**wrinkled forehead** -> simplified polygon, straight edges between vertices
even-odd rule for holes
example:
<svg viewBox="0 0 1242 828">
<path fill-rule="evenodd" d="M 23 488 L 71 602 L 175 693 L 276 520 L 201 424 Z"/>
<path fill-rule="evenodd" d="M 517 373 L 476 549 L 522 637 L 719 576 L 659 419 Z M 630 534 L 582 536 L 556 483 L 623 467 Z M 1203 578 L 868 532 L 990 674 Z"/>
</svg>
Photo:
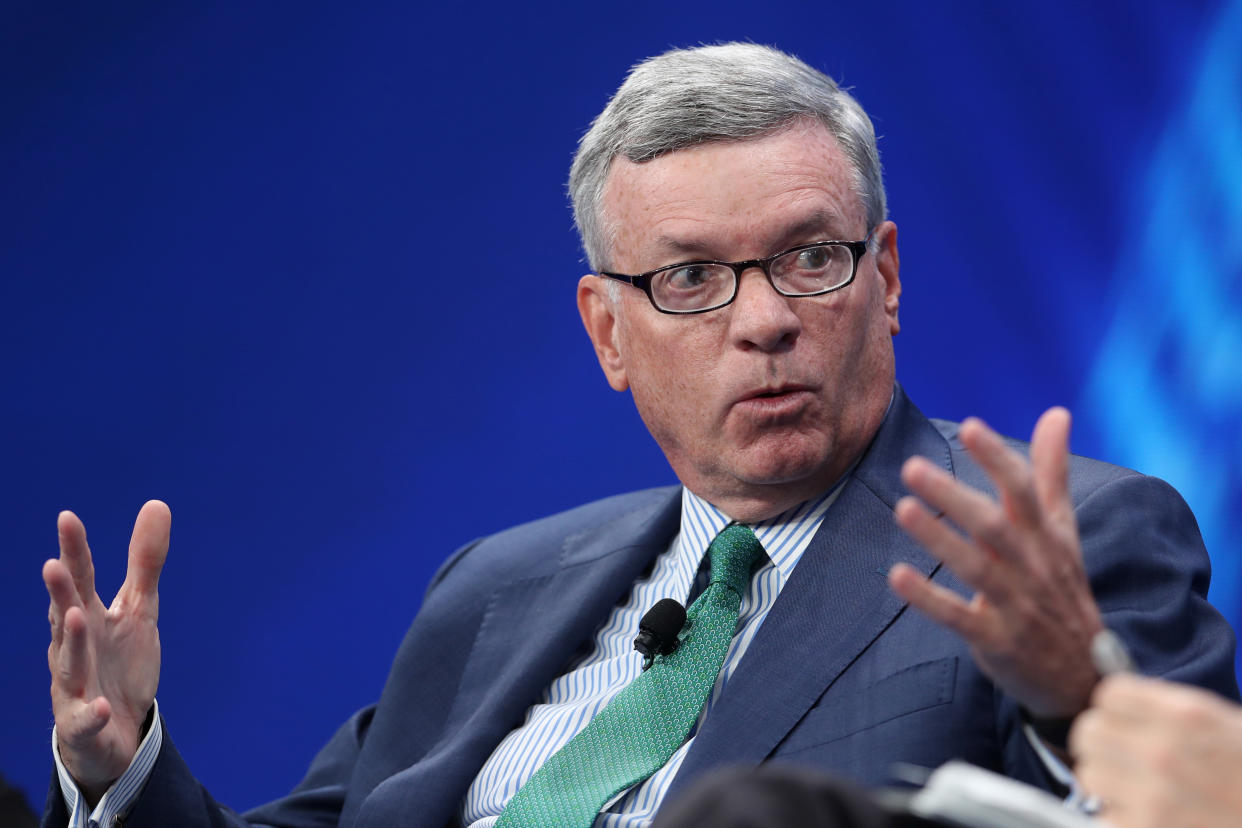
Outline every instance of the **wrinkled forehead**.
<svg viewBox="0 0 1242 828">
<path fill-rule="evenodd" d="M 819 122 L 800 122 L 781 130 L 750 139 L 702 143 L 637 163 L 623 157 L 614 160 L 608 174 L 602 200 L 602 213 L 612 259 L 644 258 L 687 253 L 723 258 L 728 251 L 746 250 L 745 256 L 766 255 L 776 243 L 861 238 L 865 216 L 857 174 L 836 139 Z"/>
</svg>

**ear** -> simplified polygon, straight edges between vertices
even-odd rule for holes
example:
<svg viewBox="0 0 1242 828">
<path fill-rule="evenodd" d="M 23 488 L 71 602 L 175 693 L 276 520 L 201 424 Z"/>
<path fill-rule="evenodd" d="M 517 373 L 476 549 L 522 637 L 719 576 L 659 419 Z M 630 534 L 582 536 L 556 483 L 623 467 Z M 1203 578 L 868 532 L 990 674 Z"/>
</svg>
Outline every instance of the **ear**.
<svg viewBox="0 0 1242 828">
<path fill-rule="evenodd" d="M 618 392 L 628 389 L 628 380 L 619 341 L 618 309 L 607 292 L 608 288 L 604 278 L 589 274 L 583 276 L 578 283 L 577 303 L 584 326 L 592 342 L 601 367 L 610 386 Z"/>
<path fill-rule="evenodd" d="M 885 221 L 876 232 L 877 248 L 875 255 L 877 269 L 884 283 L 884 310 L 889 319 L 891 336 L 900 332 L 900 326 L 898 314 L 901 285 L 899 275 L 899 254 L 897 244 L 897 226 L 892 221 Z"/>
</svg>

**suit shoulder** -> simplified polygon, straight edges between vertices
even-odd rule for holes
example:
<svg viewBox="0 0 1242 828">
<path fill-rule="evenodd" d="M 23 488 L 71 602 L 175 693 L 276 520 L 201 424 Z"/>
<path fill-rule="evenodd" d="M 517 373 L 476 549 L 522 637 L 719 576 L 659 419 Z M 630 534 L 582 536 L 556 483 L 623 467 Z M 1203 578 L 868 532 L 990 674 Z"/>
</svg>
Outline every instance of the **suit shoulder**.
<svg viewBox="0 0 1242 828">
<path fill-rule="evenodd" d="M 1163 480 L 1145 475 L 1132 469 L 1084 456 L 1071 454 L 1069 464 L 1071 499 L 1075 504 L 1079 504 L 1096 492 L 1121 481 L 1140 486 L 1166 490 L 1171 493 L 1176 494 L 1172 487 Z M 930 419 L 932 424 L 948 443 L 956 477 L 976 487 L 991 492 L 995 491 L 992 482 L 965 449 L 959 438 L 960 423 L 941 419 Z M 1003 435 L 1006 444 L 1025 455 L 1029 455 L 1029 442 Z"/>
<path fill-rule="evenodd" d="M 616 526 L 618 536 L 635 533 L 634 529 L 648 524 L 679 502 L 680 486 L 666 486 L 615 495 L 521 524 L 475 540 L 459 548 L 441 566 L 433 578 L 429 590 L 441 582 L 453 571 L 466 568 L 475 576 L 481 571 L 489 571 L 500 575 L 538 570 L 559 559 L 562 550 L 579 538 L 604 533 Z"/>
</svg>

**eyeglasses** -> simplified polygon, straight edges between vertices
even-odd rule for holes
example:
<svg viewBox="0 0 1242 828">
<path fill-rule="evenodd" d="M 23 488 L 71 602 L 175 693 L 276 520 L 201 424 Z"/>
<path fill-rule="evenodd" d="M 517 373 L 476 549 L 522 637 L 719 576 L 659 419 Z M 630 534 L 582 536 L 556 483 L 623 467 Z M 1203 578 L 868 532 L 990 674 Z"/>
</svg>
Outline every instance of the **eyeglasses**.
<svg viewBox="0 0 1242 828">
<path fill-rule="evenodd" d="M 643 290 L 657 311 L 670 314 L 702 313 L 726 306 L 736 299 L 742 274 L 750 268 L 759 267 L 775 291 L 784 296 L 801 297 L 822 295 L 848 286 L 855 277 L 859 261 L 864 254 L 872 233 L 860 241 L 825 241 L 797 246 L 764 258 L 737 262 L 693 261 L 666 266 L 634 276 L 602 271 L 600 275 L 621 281 Z"/>
</svg>

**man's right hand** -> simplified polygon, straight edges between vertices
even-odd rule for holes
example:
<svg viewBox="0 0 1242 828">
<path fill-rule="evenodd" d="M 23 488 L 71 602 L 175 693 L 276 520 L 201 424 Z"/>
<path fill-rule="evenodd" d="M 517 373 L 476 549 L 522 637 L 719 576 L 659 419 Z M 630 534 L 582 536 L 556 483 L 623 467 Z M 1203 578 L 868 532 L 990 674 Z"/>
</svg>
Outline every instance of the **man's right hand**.
<svg viewBox="0 0 1242 828">
<path fill-rule="evenodd" d="M 51 598 L 49 613 L 52 639 L 47 655 L 52 679 L 51 693 L 61 759 L 92 806 L 129 765 L 141 740 L 143 722 L 153 706 L 160 670 L 160 646 L 158 632 L 158 579 L 168 551 L 171 515 L 166 503 L 155 500 L 145 503 L 138 515 L 130 542 L 127 576 L 110 607 L 105 607 L 95 590 L 93 565 L 83 523 L 70 511 L 61 512 L 58 518 L 59 558 L 46 561 L 42 575 Z"/>
</svg>

